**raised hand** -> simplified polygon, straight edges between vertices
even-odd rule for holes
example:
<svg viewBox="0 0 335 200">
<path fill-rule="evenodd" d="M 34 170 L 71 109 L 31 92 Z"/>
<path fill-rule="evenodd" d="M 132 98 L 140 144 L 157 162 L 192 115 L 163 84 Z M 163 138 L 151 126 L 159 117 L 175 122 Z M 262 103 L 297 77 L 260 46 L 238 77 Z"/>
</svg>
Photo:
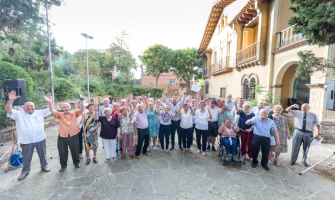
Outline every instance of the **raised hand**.
<svg viewBox="0 0 335 200">
<path fill-rule="evenodd" d="M 299 105 L 298 104 L 294 104 L 293 107 L 298 108 L 299 108 Z"/>
<path fill-rule="evenodd" d="M 9 100 L 13 100 L 13 101 L 20 97 L 21 96 L 16 96 L 16 92 L 14 91 L 10 91 L 12 92 L 8 93 L 8 96 Z"/>
<path fill-rule="evenodd" d="M 239 102 L 239 98 L 238 96 L 235 100 L 235 103 L 238 103 Z"/>
<path fill-rule="evenodd" d="M 94 109 L 97 113 L 99 110 L 99 106 L 98 105 L 94 105 Z"/>
<path fill-rule="evenodd" d="M 44 97 L 44 98 L 46 101 L 51 103 L 53 101 L 53 97 L 50 93 L 45 96 Z"/>
<path fill-rule="evenodd" d="M 150 98 L 150 93 L 148 93 L 148 98 Z"/>
<path fill-rule="evenodd" d="M 265 102 L 269 103 L 269 97 L 266 97 L 265 100 Z"/>
<path fill-rule="evenodd" d="M 187 90 L 187 88 L 184 88 L 183 91 L 184 94 L 186 94 Z"/>
<path fill-rule="evenodd" d="M 205 100 L 209 97 L 206 96 L 204 96 L 204 100 Z"/>
<path fill-rule="evenodd" d="M 166 95 L 168 93 L 168 89 L 165 89 L 164 91 L 164 95 Z"/>
<path fill-rule="evenodd" d="M 198 99 L 200 95 L 200 90 L 198 93 L 197 91 L 196 98 L 197 99 Z"/>
</svg>

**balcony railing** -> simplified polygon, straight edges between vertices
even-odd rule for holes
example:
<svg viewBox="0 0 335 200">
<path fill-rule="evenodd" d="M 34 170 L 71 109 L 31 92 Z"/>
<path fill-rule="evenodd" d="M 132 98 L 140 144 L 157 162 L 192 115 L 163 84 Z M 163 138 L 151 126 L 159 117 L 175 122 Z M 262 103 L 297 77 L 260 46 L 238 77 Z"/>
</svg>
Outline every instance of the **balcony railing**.
<svg viewBox="0 0 335 200">
<path fill-rule="evenodd" d="M 222 72 L 226 71 L 228 69 L 233 67 L 233 61 L 234 61 L 232 56 L 229 56 L 225 57 L 219 61 L 218 61 L 210 66 L 209 68 L 209 72 L 208 75 L 212 75 Z"/>
<path fill-rule="evenodd" d="M 237 52 L 236 57 L 236 63 L 238 64 L 254 60 L 255 59 L 257 59 L 257 50 L 258 42 L 256 42 Z"/>
<path fill-rule="evenodd" d="M 279 48 L 290 44 L 298 41 L 304 38 L 302 34 L 303 33 L 294 34 L 293 31 L 293 27 L 295 26 L 292 26 L 282 31 L 277 33 L 277 47 Z"/>
</svg>

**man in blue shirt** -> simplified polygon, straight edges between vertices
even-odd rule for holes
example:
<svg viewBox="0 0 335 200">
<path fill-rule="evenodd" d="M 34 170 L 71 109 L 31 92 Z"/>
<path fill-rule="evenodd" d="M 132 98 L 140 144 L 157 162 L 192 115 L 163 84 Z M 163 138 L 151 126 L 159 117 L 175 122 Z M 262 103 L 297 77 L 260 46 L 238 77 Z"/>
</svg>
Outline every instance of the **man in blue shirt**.
<svg viewBox="0 0 335 200">
<path fill-rule="evenodd" d="M 178 139 L 178 144 L 180 149 L 183 150 L 182 146 L 181 145 L 181 132 L 180 127 L 181 117 L 178 113 L 176 117 L 171 120 L 171 145 L 170 150 L 172 150 L 174 149 L 175 139 L 175 132 L 177 129 Z M 174 115 L 175 114 L 175 110 L 176 106 L 178 109 L 181 105 L 181 104 L 185 102 L 186 97 L 186 93 L 187 89 L 185 88 L 184 88 L 181 93 L 182 93 L 183 97 L 181 101 L 178 103 L 177 104 L 177 99 L 174 95 L 174 97 L 172 97 L 172 103 L 169 102 L 166 96 L 166 95 L 168 91 L 169 90 L 165 89 L 164 94 L 164 103 L 168 106 L 170 107 L 170 113 Z"/>
<path fill-rule="evenodd" d="M 268 157 L 270 149 L 270 141 L 271 133 L 270 135 L 271 130 L 274 131 L 276 139 L 276 145 L 278 146 L 280 145 L 278 131 L 277 133 L 277 128 L 275 124 L 272 120 L 268 118 L 268 112 L 265 108 L 260 111 L 260 116 L 253 117 L 252 119 L 246 121 L 247 126 L 248 125 L 252 124 L 254 127 L 254 135 L 252 141 L 252 153 L 253 157 L 252 166 L 254 168 L 257 166 L 258 162 L 257 158 L 259 153 L 260 148 L 262 148 L 262 157 L 261 164 L 264 169 L 269 170 L 270 170 L 267 164 L 268 162 Z"/>
</svg>

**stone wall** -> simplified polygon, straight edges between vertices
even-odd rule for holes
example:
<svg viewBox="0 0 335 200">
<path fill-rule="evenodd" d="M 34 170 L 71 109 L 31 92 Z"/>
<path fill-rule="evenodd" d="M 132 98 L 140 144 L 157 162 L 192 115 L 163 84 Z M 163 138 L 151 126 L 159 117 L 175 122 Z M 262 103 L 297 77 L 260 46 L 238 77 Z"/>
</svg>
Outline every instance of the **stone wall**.
<svg viewBox="0 0 335 200">
<path fill-rule="evenodd" d="M 321 125 L 321 129 L 322 137 L 324 138 L 323 143 L 335 143 L 335 122 L 322 122 Z"/>
</svg>

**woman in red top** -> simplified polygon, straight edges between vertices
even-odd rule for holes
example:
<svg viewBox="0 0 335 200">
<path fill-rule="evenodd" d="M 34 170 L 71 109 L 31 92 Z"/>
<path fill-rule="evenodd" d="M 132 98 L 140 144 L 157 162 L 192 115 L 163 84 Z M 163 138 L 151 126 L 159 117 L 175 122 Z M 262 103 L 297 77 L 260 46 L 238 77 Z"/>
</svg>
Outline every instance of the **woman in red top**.
<svg viewBox="0 0 335 200">
<path fill-rule="evenodd" d="M 115 117 L 119 122 L 119 116 L 121 113 L 121 109 L 119 108 L 119 104 L 115 103 L 113 105 L 113 109 L 111 115 L 113 117 Z"/>
</svg>

